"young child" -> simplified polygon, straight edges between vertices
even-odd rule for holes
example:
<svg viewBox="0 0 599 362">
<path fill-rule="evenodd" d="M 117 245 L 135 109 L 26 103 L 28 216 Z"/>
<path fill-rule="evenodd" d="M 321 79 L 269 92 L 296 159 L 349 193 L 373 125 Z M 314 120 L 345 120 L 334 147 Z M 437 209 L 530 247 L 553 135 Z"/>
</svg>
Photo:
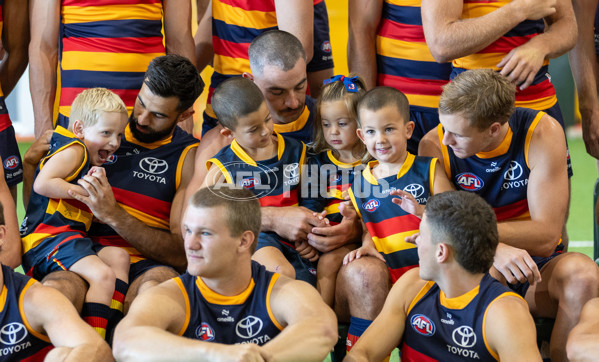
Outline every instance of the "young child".
<svg viewBox="0 0 599 362">
<path fill-rule="evenodd" d="M 221 133 L 225 136 L 234 138 L 230 146 L 226 146 L 207 162 L 208 172 L 204 186 L 210 186 L 223 181 L 250 189 L 259 200 L 262 207 L 273 206 L 277 207 L 298 206 L 299 199 L 301 166 L 305 163 L 306 147 L 302 142 L 287 138 L 273 132 L 273 123 L 263 95 L 259 88 L 251 80 L 241 77 L 235 77 L 221 83 L 214 92 L 212 100 L 213 109 L 223 127 Z M 268 270 L 277 272 L 292 278 L 306 281 L 315 285 L 315 266 L 311 263 L 319 257 L 315 250 L 306 243 L 292 243 L 273 232 L 260 232 L 257 248 L 252 258 L 265 266 Z"/>
<path fill-rule="evenodd" d="M 315 118 L 314 141 L 312 148 L 313 156 L 308 159 L 306 190 L 302 196 L 307 194 L 308 198 L 302 198 L 301 205 L 318 212 L 322 212 L 321 217 L 325 217 L 330 225 L 335 225 L 341 222 L 343 217 L 339 210 L 341 204 L 347 199 L 347 190 L 353 181 L 355 173 L 359 173 L 363 169 L 362 160 L 367 154 L 365 147 L 356 134 L 357 126 L 356 104 L 365 91 L 365 85 L 359 77 L 338 75 L 324 81 L 321 95 L 317 102 L 317 110 Z M 342 264 L 343 258 L 348 252 L 355 248 L 355 243 L 321 254 L 317 266 L 317 288 L 324 300 L 329 306 L 333 306 L 337 273 Z"/>
<path fill-rule="evenodd" d="M 368 152 L 375 160 L 369 162 L 361 174 L 356 176 L 349 190 L 349 194 L 354 207 L 362 219 L 364 230 L 361 247 L 348 253 L 343 262 L 348 263 L 357 258 L 368 255 L 378 258 L 386 263 L 393 283 L 406 271 L 419 265 L 416 245 L 405 242 L 405 238 L 418 232 L 420 220 L 415 214 L 421 216 L 427 200 L 430 195 L 450 190 L 451 186 L 442 168 L 434 158 L 415 156 L 407 152 L 407 141 L 411 136 L 415 124 L 410 120 L 408 100 L 404 94 L 394 88 L 386 87 L 377 87 L 367 92 L 357 105 L 359 127 L 356 133 L 365 145 Z M 348 337 L 348 350 L 371 322 L 351 316 Z M 399 198 L 392 198 L 396 194 Z M 400 208 L 393 204 L 400 204 Z"/>
<path fill-rule="evenodd" d="M 50 149 L 37 168 L 25 219 L 21 226 L 23 253 L 23 268 L 27 274 L 39 280 L 53 271 L 67 270 L 77 273 L 90 284 L 82 311 L 83 318 L 105 338 L 108 320 L 115 311 L 111 311 L 111 305 L 122 311 L 122 297 L 128 281 L 129 256 L 123 249 L 112 247 L 101 247 L 86 236 L 94 216 L 86 206 L 70 197 L 68 191 L 78 189 L 77 193 L 86 193 L 78 183 L 83 176 L 92 177 L 96 168 L 109 160 L 113 152 L 118 148 L 127 120 L 127 112 L 124 103 L 117 95 L 105 88 L 95 88 L 84 91 L 73 100 L 70 116 L 69 131 L 59 126 L 54 132 L 50 142 Z"/>
</svg>

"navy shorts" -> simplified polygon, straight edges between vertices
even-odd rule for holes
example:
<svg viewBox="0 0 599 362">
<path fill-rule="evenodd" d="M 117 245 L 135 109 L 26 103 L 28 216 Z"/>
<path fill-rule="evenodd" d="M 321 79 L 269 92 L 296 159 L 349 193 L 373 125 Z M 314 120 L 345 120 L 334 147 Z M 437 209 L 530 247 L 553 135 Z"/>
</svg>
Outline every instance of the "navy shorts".
<svg viewBox="0 0 599 362">
<path fill-rule="evenodd" d="M 533 261 L 535 262 L 537 266 L 539 271 L 550 261 L 563 252 L 563 244 L 559 244 L 555 251 L 551 256 L 547 257 L 538 257 L 532 256 Z M 530 282 L 526 282 L 522 283 L 508 284 L 508 287 L 518 294 L 524 298 L 527 291 L 530 286 Z"/>
<path fill-rule="evenodd" d="M 307 66 L 307 72 L 314 72 L 333 68 L 334 66 L 330 38 L 329 22 L 327 8 L 324 0 L 314 5 L 314 10 L 313 55 L 312 59 Z"/>
<path fill-rule="evenodd" d="M 291 245 L 279 238 L 277 234 L 269 232 L 260 232 L 256 249 L 256 250 L 269 246 L 274 247 L 281 251 L 286 259 L 293 267 L 295 271 L 297 280 L 305 281 L 314 286 L 316 286 L 316 265 L 308 260 L 300 257 L 298 253 Z"/>
<path fill-rule="evenodd" d="M 11 125 L 0 132 L 0 157 L 1 157 L 4 170 L 5 180 L 8 186 L 11 187 L 15 186 L 22 181 L 23 175 L 22 161 L 17 143 L 13 126 Z M 3 98 L 0 102 L 1 107 L 4 103 Z"/>
<path fill-rule="evenodd" d="M 418 146 L 421 139 L 431 130 L 438 126 L 439 122 L 438 109 L 415 106 L 410 106 L 410 120 L 414 122 L 415 124 L 414 130 L 411 137 L 407 143 L 407 150 L 414 155 L 418 155 Z"/>
<path fill-rule="evenodd" d="M 81 234 L 74 232 L 67 232 L 44 240 L 38 245 L 24 254 L 22 260 L 23 269 L 27 274 L 37 280 L 41 280 L 47 275 L 56 271 L 69 270 L 74 263 L 85 257 L 98 254 L 96 253 L 104 247 Z"/>
<path fill-rule="evenodd" d="M 171 267 L 157 262 L 151 259 L 143 259 L 131 264 L 129 272 L 129 283 L 131 283 L 146 272 L 151 269 L 158 267 L 166 267 L 172 269 Z M 173 269 L 173 270 L 178 276 L 180 274 Z"/>
</svg>

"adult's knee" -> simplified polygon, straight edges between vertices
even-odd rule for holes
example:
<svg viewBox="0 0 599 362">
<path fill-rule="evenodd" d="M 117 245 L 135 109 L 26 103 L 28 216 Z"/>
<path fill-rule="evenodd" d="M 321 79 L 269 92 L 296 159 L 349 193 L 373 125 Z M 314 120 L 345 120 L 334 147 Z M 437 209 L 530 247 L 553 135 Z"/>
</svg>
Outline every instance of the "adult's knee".
<svg viewBox="0 0 599 362">
<path fill-rule="evenodd" d="M 585 255 L 578 253 L 568 253 L 568 258 L 563 261 L 556 269 L 554 273 L 551 277 L 556 278 L 561 294 L 568 298 L 575 300 L 579 300 L 583 302 L 593 297 L 599 296 L 599 269 L 595 263 Z"/>
<path fill-rule="evenodd" d="M 341 267 L 338 277 L 338 283 L 345 284 L 351 286 L 353 293 L 358 294 L 362 292 L 370 293 L 374 290 L 380 289 L 388 291 L 389 283 L 389 277 L 388 270 L 385 263 L 374 257 L 362 257 L 351 262 Z"/>
<path fill-rule="evenodd" d="M 87 282 L 77 274 L 69 271 L 59 271 L 57 272 L 53 272 L 44 277 L 41 282 L 44 286 L 51 287 L 57 290 L 67 297 L 73 304 L 79 312 L 81 311 L 85 296 L 87 292 L 88 286 Z"/>
</svg>

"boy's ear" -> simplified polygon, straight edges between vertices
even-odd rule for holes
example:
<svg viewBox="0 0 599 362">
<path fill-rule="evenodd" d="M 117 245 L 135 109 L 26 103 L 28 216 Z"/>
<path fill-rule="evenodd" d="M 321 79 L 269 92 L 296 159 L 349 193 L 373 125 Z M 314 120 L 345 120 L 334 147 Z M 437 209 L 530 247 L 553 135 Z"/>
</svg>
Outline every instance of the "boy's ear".
<svg viewBox="0 0 599 362">
<path fill-rule="evenodd" d="M 356 133 L 360 140 L 364 143 L 365 143 L 364 140 L 364 136 L 361 128 L 357 128 L 356 131 Z"/>
<path fill-rule="evenodd" d="M 495 136 L 500 133 L 501 129 L 501 125 L 499 122 L 495 122 L 490 126 L 489 130 L 491 134 L 491 136 Z"/>
<path fill-rule="evenodd" d="M 192 105 L 192 107 L 191 107 L 180 114 L 178 119 L 177 122 L 182 122 L 186 120 L 192 116 L 195 112 Z"/>
<path fill-rule="evenodd" d="M 221 135 L 225 136 L 226 137 L 232 137 L 232 131 L 228 128 L 223 126 L 221 130 L 220 131 Z"/>
<path fill-rule="evenodd" d="M 243 72 L 242 77 L 246 78 L 250 80 L 254 81 L 254 78 L 252 74 L 247 72 Z"/>
<path fill-rule="evenodd" d="M 241 252 L 242 251 L 251 249 L 253 242 L 254 244 L 255 237 L 254 233 L 251 231 L 247 230 L 245 231 L 244 231 L 241 237 L 239 247 Z"/>
<path fill-rule="evenodd" d="M 415 123 L 413 121 L 409 121 L 405 124 L 405 128 L 406 134 L 407 139 L 410 139 L 413 133 L 415 127 Z"/>
<path fill-rule="evenodd" d="M 80 120 L 75 120 L 73 124 L 72 131 L 74 135 L 78 138 L 83 139 L 84 137 L 83 131 L 84 127 L 83 122 Z"/>
</svg>

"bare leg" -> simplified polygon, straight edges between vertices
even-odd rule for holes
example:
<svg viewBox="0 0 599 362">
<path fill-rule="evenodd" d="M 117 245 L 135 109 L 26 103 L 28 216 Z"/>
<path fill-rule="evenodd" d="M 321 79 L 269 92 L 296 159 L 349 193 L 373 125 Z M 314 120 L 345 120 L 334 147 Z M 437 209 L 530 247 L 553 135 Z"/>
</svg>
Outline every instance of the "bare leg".
<svg viewBox="0 0 599 362">
<path fill-rule="evenodd" d="M 83 304 L 88 288 L 87 282 L 81 277 L 74 272 L 66 271 L 57 271 L 49 274 L 42 280 L 42 284 L 53 288 L 59 291 L 71 301 L 79 313 L 81 312 Z"/>
<path fill-rule="evenodd" d="M 317 269 L 317 288 L 323 299 L 329 306 L 333 307 L 334 304 L 336 281 L 339 270 L 342 265 L 344 256 L 350 251 L 355 249 L 357 245 L 355 244 L 349 244 L 351 245 L 346 245 L 323 254 L 319 257 Z"/>
<path fill-rule="evenodd" d="M 178 276 L 177 272 L 172 268 L 164 266 L 165 267 L 155 267 L 146 271 L 145 273 L 141 275 L 131 282 L 125 298 L 124 313 L 126 314 L 132 301 L 136 298 L 135 297 L 144 291 L 167 280 L 171 279 Z"/>
</svg>

